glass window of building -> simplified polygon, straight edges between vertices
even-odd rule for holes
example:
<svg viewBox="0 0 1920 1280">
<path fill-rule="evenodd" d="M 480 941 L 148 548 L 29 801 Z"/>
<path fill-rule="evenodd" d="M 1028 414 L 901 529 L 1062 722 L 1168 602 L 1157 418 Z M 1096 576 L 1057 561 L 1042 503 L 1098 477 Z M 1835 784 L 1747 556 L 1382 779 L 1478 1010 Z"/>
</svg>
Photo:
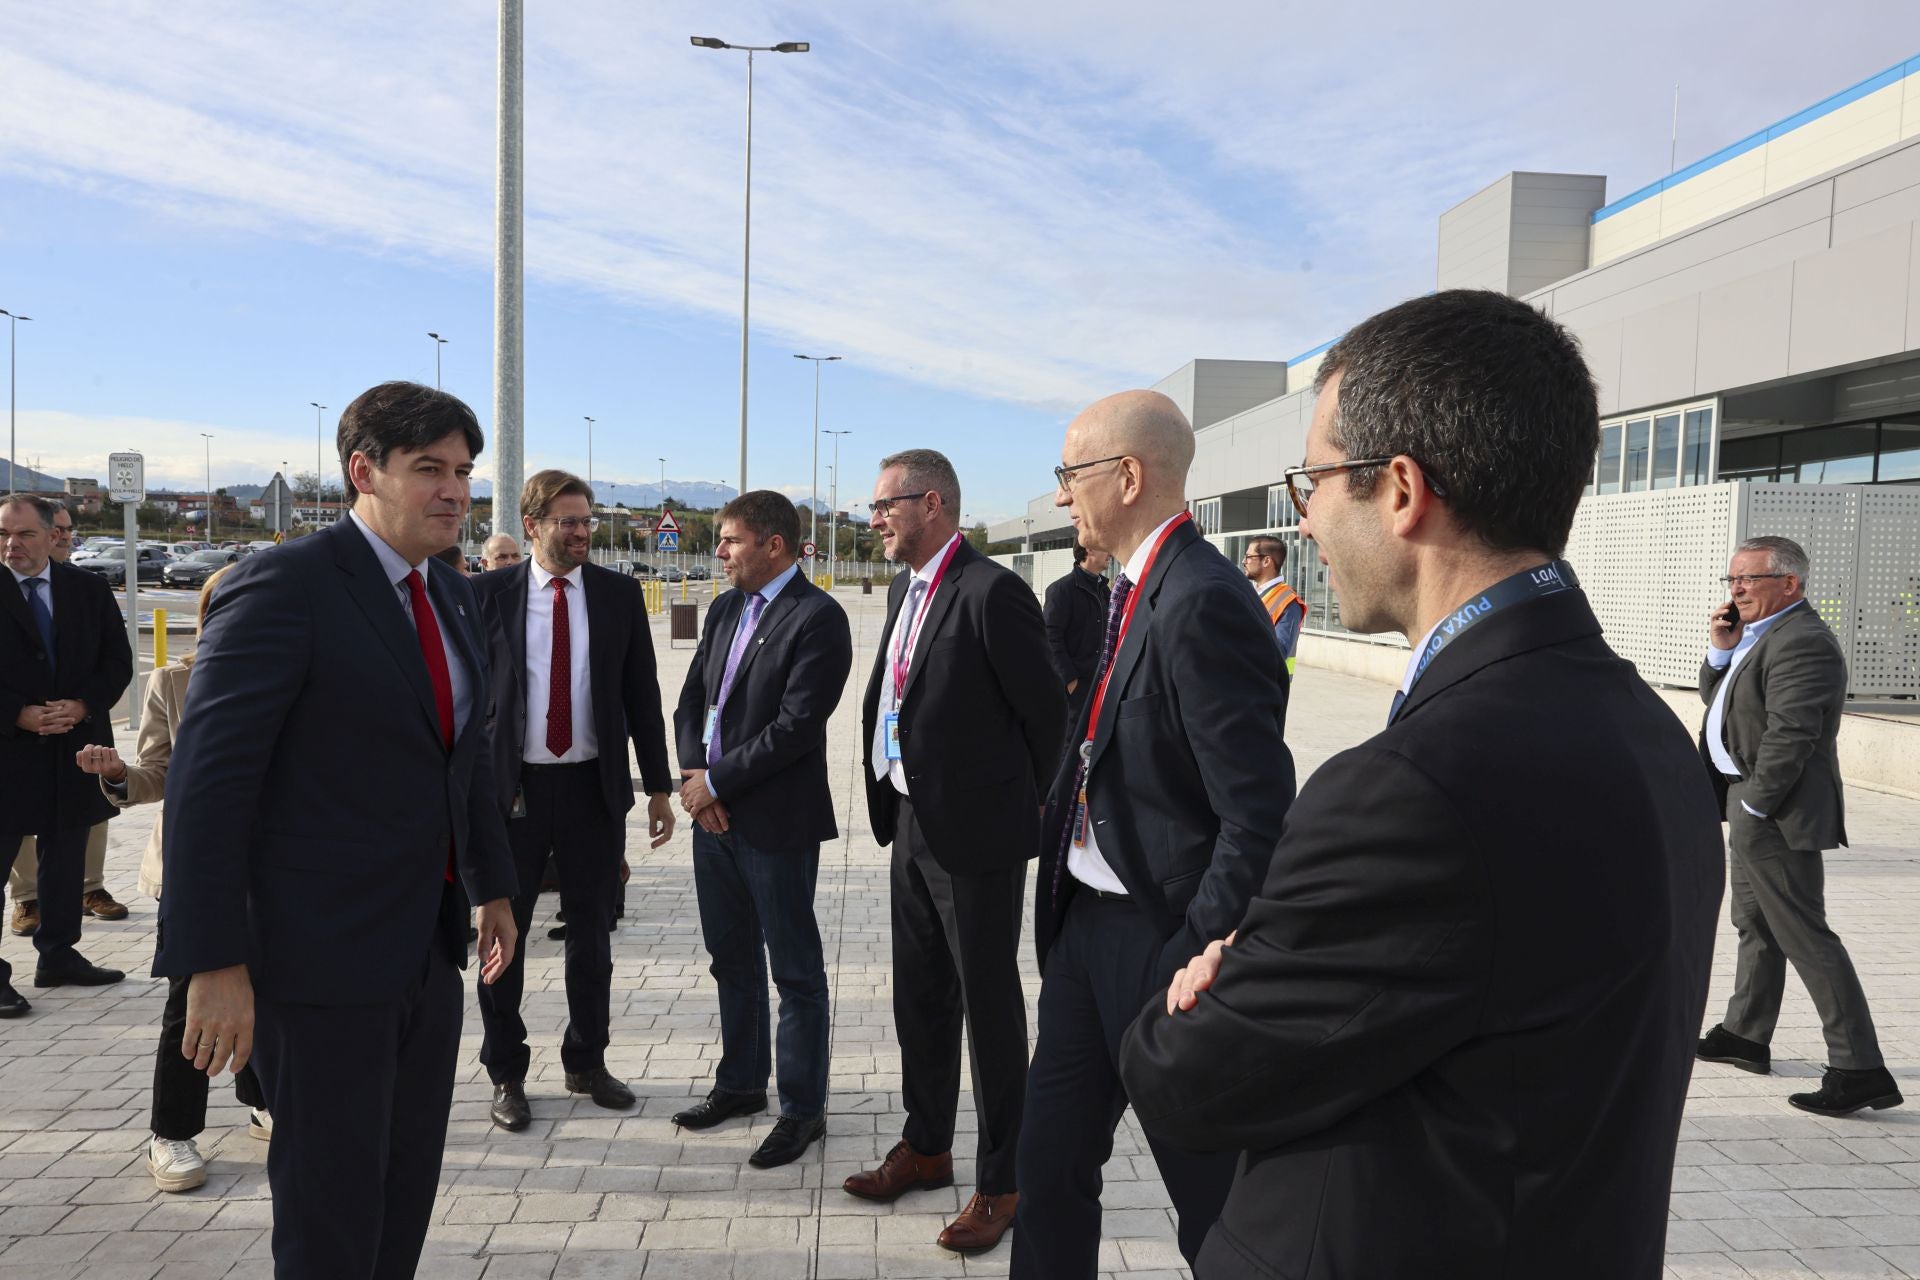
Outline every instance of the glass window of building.
<svg viewBox="0 0 1920 1280">
<path fill-rule="evenodd" d="M 1920 420 L 1910 421 L 1889 421 L 1882 423 L 1877 478 L 1880 483 L 1920 481 Z"/>
<path fill-rule="evenodd" d="M 1684 416 L 1684 433 L 1681 451 L 1679 484 L 1684 485 L 1706 484 L 1711 480 L 1710 465 L 1713 428 L 1713 411 L 1710 407 L 1687 410 Z"/>
<path fill-rule="evenodd" d="M 1621 451 L 1623 424 L 1615 422 L 1601 427 L 1598 461 L 1597 492 L 1603 495 L 1620 492 Z"/>
<path fill-rule="evenodd" d="M 1783 478 L 1788 468 L 1797 466 L 1799 482 L 1820 484 L 1871 483 L 1874 478 L 1878 423 L 1865 423 L 1784 433 L 1781 441 Z"/>
<path fill-rule="evenodd" d="M 1773 435 L 1732 437 L 1721 441 L 1719 458 L 1719 479 L 1723 481 L 1738 479 L 1775 480 L 1778 474 L 1781 436 Z"/>
<path fill-rule="evenodd" d="M 1626 426 L 1625 465 L 1624 488 L 1628 493 L 1649 489 L 1650 465 L 1650 420 L 1642 418 L 1629 421 Z"/>
<path fill-rule="evenodd" d="M 1681 417 L 1678 413 L 1656 416 L 1653 427 L 1653 489 L 1662 489 L 1676 487 L 1679 477 Z"/>
</svg>

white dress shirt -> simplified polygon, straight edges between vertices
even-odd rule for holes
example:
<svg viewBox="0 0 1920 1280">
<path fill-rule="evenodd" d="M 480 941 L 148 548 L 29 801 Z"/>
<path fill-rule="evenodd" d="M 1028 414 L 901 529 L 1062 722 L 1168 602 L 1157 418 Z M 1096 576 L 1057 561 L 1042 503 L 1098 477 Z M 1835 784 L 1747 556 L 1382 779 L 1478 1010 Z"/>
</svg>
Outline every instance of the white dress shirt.
<svg viewBox="0 0 1920 1280">
<path fill-rule="evenodd" d="M 1706 654 L 1706 662 L 1717 669 L 1725 669 L 1710 706 L 1703 735 L 1709 755 L 1717 769 L 1731 779 L 1740 779 L 1743 774 L 1725 746 L 1724 731 L 1725 702 L 1735 671 L 1751 650 L 1783 614 L 1805 603 L 1801 600 L 1771 615 L 1747 625 L 1740 640 L 1732 651 L 1710 646 Z M 1756 817 L 1767 817 L 1742 800 L 1742 808 Z"/>
<path fill-rule="evenodd" d="M 800 565 L 796 562 L 753 594 L 760 596 L 765 602 L 756 627 L 764 625 L 766 620 L 766 611 L 785 587 L 797 576 Z M 744 624 L 747 614 L 748 601 L 743 600 L 733 636 L 729 637 L 728 648 L 722 653 L 723 673 L 724 669 L 725 653 L 730 653 L 733 641 L 738 637 L 739 627 Z M 706 783 L 708 792 L 716 800 L 721 798 L 714 786 L 709 772 Z M 740 662 L 745 663 L 746 655 L 743 651 Z M 723 749 L 727 743 L 723 740 Z"/>
<path fill-rule="evenodd" d="M 1088 779 L 1088 802 L 1089 812 L 1084 846 L 1069 841 L 1067 871 L 1077 880 L 1095 889 L 1124 895 L 1129 891 L 1099 851 L 1097 827 L 1091 818 L 1092 784 Z M 1139 545 L 1124 566 L 1122 572 L 1135 592 L 1139 590 L 1155 549 L 1167 527 L 1180 517 L 1176 514 L 1156 527 Z M 1072 741 L 1067 748 L 1076 753 L 1080 750 L 1081 742 Z M 1098 726 L 1089 724 L 1090 731 Z"/>
<path fill-rule="evenodd" d="M 871 746 L 872 766 L 876 779 L 886 776 L 900 795 L 910 794 L 903 760 L 888 760 L 886 754 L 886 718 L 899 707 L 893 686 L 892 668 L 899 646 L 912 638 L 904 602 L 886 639 L 887 666 L 882 671 L 880 695 L 875 724 L 875 735 Z M 921 584 L 921 596 L 916 612 L 917 618 L 924 619 L 932 603 L 933 577 L 960 536 L 957 532 L 915 571 L 909 583 L 908 599 L 915 583 Z"/>
<path fill-rule="evenodd" d="M 357 511 L 350 510 L 349 515 L 368 542 L 388 579 L 396 590 L 401 608 L 410 626 L 414 625 L 410 590 L 404 581 L 410 572 L 419 572 L 424 583 L 429 582 L 430 557 L 412 566 L 369 526 Z M 450 677 L 454 707 L 456 738 L 469 721 L 473 709 L 472 678 L 459 654 L 451 629 L 433 601 L 429 590 L 428 601 L 440 633 Z"/>
<path fill-rule="evenodd" d="M 567 601 L 572 721 L 571 743 L 565 755 L 555 756 L 546 745 L 546 728 L 550 701 L 554 606 L 554 576 L 535 557 L 529 559 L 529 584 L 525 629 L 526 669 L 525 739 L 523 745 L 523 762 L 536 764 L 577 763 L 597 758 L 597 743 L 592 712 L 588 613 L 582 587 L 583 569 L 577 566 L 564 576 Z"/>
</svg>

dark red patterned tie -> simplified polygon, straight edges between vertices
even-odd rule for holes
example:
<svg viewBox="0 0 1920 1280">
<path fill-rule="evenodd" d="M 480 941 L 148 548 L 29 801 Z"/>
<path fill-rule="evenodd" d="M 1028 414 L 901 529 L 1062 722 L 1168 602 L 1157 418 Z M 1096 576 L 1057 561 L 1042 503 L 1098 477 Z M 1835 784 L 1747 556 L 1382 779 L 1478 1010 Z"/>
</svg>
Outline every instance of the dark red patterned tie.
<svg viewBox="0 0 1920 1280">
<path fill-rule="evenodd" d="M 436 710 L 444 746 L 450 751 L 454 741 L 455 718 L 451 678 L 441 634 L 420 573 L 416 570 L 410 572 L 404 581 L 409 593 L 411 610 L 417 636 L 433 690 Z M 454 853 L 450 846 L 445 873 L 446 883 L 454 881 Z"/>
<path fill-rule="evenodd" d="M 558 577 L 551 580 L 554 590 L 549 701 L 546 736 L 547 749 L 557 758 L 564 756 L 572 744 L 570 629 L 566 590 L 568 581 Z"/>
</svg>

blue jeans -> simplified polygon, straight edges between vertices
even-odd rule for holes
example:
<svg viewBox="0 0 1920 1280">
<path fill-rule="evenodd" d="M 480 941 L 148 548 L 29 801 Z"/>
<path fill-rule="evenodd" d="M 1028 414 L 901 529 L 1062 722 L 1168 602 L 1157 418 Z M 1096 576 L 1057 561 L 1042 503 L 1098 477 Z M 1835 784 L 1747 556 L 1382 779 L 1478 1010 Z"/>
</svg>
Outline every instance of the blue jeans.
<svg viewBox="0 0 1920 1280">
<path fill-rule="evenodd" d="M 829 1048 L 829 990 L 813 904 L 819 861 L 818 843 L 772 852 L 749 845 L 735 833 L 716 835 L 697 828 L 693 833 L 693 868 L 703 935 L 718 988 L 723 1044 L 714 1086 L 729 1093 L 762 1093 L 772 1073 L 774 1043 L 769 1034 L 768 961 L 781 998 L 778 1034 L 778 1088 L 781 1115 L 807 1120 L 825 1112 Z"/>
</svg>

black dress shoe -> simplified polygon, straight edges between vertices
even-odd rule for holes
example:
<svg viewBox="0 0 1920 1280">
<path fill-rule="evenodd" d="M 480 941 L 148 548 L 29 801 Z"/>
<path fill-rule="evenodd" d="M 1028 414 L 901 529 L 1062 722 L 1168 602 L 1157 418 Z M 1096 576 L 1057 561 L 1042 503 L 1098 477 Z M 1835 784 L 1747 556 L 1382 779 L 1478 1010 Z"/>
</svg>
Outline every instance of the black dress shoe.
<svg viewBox="0 0 1920 1280">
<path fill-rule="evenodd" d="M 0 1018 L 18 1018 L 28 1013 L 31 1007 L 28 1001 L 20 995 L 8 983 L 0 983 Z"/>
<path fill-rule="evenodd" d="M 122 971 L 96 966 L 88 962 L 75 951 L 69 949 L 63 953 L 42 956 L 37 964 L 34 982 L 36 989 L 66 985 L 81 986 L 103 986 L 122 982 L 126 975 Z"/>
<path fill-rule="evenodd" d="M 602 1067 L 579 1073 L 569 1072 L 565 1074 L 565 1086 L 569 1093 L 588 1094 L 596 1105 L 610 1109 L 629 1109 L 635 1104 L 635 1096 L 627 1085 L 611 1076 L 606 1068 Z"/>
<path fill-rule="evenodd" d="M 532 1117 L 523 1082 L 512 1081 L 495 1084 L 490 1114 L 495 1125 L 510 1132 L 520 1132 L 530 1125 Z"/>
<path fill-rule="evenodd" d="M 826 1122 L 824 1114 L 806 1119 L 784 1116 L 779 1118 L 770 1134 L 749 1158 L 749 1163 L 756 1168 L 771 1168 L 788 1164 L 800 1157 L 814 1141 L 825 1138 Z"/>
<path fill-rule="evenodd" d="M 1738 1036 L 1726 1030 L 1723 1025 L 1717 1025 L 1699 1040 L 1696 1057 L 1703 1061 L 1733 1065 L 1740 1069 L 1759 1074 L 1770 1074 L 1770 1054 L 1768 1046 Z"/>
<path fill-rule="evenodd" d="M 765 1112 L 768 1100 L 765 1092 L 737 1093 L 715 1089 L 701 1102 L 672 1116 L 672 1123 L 678 1127 L 696 1130 L 711 1128 L 734 1116 Z"/>
<path fill-rule="evenodd" d="M 1883 1067 L 1863 1070 L 1826 1069 L 1820 1089 L 1816 1092 L 1789 1095 L 1789 1103 L 1799 1109 L 1831 1117 L 1846 1116 L 1865 1108 L 1880 1110 L 1899 1105 L 1904 1101 L 1889 1071 Z"/>
</svg>

